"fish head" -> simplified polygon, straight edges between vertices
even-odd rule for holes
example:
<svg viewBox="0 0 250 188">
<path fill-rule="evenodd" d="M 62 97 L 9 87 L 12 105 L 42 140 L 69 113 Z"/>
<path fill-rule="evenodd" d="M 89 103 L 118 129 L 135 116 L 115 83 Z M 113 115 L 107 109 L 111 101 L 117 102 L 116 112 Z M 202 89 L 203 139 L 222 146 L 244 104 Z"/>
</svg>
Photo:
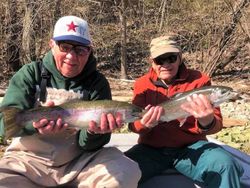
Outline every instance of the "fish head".
<svg viewBox="0 0 250 188">
<path fill-rule="evenodd" d="M 133 122 L 141 118 L 142 116 L 142 109 L 138 107 L 133 105 L 133 106 L 129 112 L 125 114 L 127 115 L 126 116 L 125 118 L 127 122 Z"/>
<path fill-rule="evenodd" d="M 229 101 L 234 101 L 238 99 L 239 97 L 239 93 L 233 90 L 232 88 L 224 86 L 215 86 L 213 89 L 212 94 L 211 92 L 210 99 L 211 101 L 214 106 L 219 106 L 221 103 Z"/>
</svg>

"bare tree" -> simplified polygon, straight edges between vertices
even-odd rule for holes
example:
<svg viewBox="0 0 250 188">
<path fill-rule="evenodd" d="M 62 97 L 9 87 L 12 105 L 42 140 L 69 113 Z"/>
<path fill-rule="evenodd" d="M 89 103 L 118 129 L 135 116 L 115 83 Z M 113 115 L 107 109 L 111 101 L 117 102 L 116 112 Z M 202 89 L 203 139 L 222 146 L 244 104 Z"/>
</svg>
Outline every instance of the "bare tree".
<svg viewBox="0 0 250 188">
<path fill-rule="evenodd" d="M 127 49 L 126 45 L 127 37 L 126 17 L 126 13 L 125 15 L 126 9 L 126 4 L 125 0 L 121 0 L 121 7 L 119 12 L 121 27 L 121 77 L 122 79 L 126 79 L 128 78 L 127 73 Z"/>
<path fill-rule="evenodd" d="M 35 1 L 33 0 L 26 0 L 25 3 L 25 15 L 23 19 L 23 30 L 22 41 L 23 55 L 24 61 L 26 61 L 28 62 L 32 60 L 36 60 L 36 47 L 35 28 L 35 19 L 36 21 L 35 14 L 36 9 L 37 11 L 37 6 Z"/>
<path fill-rule="evenodd" d="M 165 11 L 166 13 L 167 0 L 163 0 L 162 2 L 161 11 L 161 18 L 160 22 L 159 31 L 161 31 L 162 30 L 163 24 L 165 21 Z"/>
<path fill-rule="evenodd" d="M 6 61 L 8 71 L 14 72 L 18 70 L 19 69 L 21 65 L 20 60 L 20 49 L 18 45 L 19 44 L 18 39 L 20 28 L 18 28 L 18 22 L 19 20 L 17 18 L 17 4 L 16 0 L 9 0 L 7 1 L 6 16 Z"/>
<path fill-rule="evenodd" d="M 55 20 L 58 20 L 61 15 L 61 9 L 60 11 L 61 4 L 61 0 L 55 0 L 54 6 L 55 6 L 54 16 Z"/>
<path fill-rule="evenodd" d="M 208 58 L 209 56 L 207 63 L 205 63 L 202 70 L 210 76 L 212 76 L 219 67 L 223 67 L 230 63 L 237 55 L 242 47 L 243 46 L 238 46 L 236 50 L 234 50 L 230 57 L 228 57 L 225 61 L 221 61 L 221 58 L 228 46 L 228 43 L 233 39 L 233 35 L 239 23 L 242 16 L 242 12 L 249 6 L 250 2 L 249 0 L 241 0 L 237 7 L 235 11 L 233 10 L 231 21 L 223 30 L 223 32 L 222 36 L 214 47 L 210 48 L 207 54 Z M 249 37 L 246 37 L 244 41 L 245 42 L 249 42 Z M 230 6 L 232 6 L 231 3 Z"/>
<path fill-rule="evenodd" d="M 120 69 L 120 78 L 132 77 L 136 78 L 147 71 L 148 65 L 146 59 L 148 55 L 148 43 L 154 36 L 175 32 L 180 38 L 181 44 L 186 56 L 189 61 L 191 66 L 201 69 L 211 75 L 224 72 L 226 66 L 231 69 L 228 65 L 233 62 L 240 60 L 244 63 L 248 63 L 247 48 L 249 41 L 249 26 L 245 25 L 249 19 L 249 11 L 246 11 L 250 0 L 221 0 L 212 2 L 196 0 L 190 1 L 174 0 L 101 0 L 74 1 L 46 0 L 8 0 L 6 1 L 1 1 L 0 7 L 1 17 L 0 32 L 1 36 L 0 45 L 0 61 L 2 61 L 4 66 L 0 67 L 0 71 L 2 70 L 3 75 L 8 75 L 7 64 L 11 71 L 18 70 L 21 65 L 43 55 L 48 49 L 48 41 L 52 33 L 55 22 L 62 15 L 70 14 L 82 17 L 88 21 L 90 25 L 97 58 L 102 71 L 107 71 L 110 75 L 117 77 L 117 70 Z M 238 6 L 233 6 L 237 3 Z"/>
</svg>

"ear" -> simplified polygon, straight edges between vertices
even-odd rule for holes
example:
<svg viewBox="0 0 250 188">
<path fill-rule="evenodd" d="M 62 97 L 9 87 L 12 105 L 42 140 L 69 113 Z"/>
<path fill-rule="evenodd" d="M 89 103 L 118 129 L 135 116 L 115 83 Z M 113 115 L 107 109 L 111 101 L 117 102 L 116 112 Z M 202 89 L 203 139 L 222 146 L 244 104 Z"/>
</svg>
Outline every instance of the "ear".
<svg viewBox="0 0 250 188">
<path fill-rule="evenodd" d="M 183 61 L 182 57 L 182 53 L 179 53 L 178 55 L 179 61 L 179 65 L 181 65 Z"/>
<path fill-rule="evenodd" d="M 56 44 L 56 42 L 52 39 L 50 39 L 49 44 L 50 48 L 53 48 Z"/>
<path fill-rule="evenodd" d="M 148 62 L 149 62 L 149 66 L 151 66 L 152 67 L 155 72 L 156 70 L 156 64 L 154 63 L 154 59 L 151 57 L 149 57 Z"/>
<path fill-rule="evenodd" d="M 89 54 L 94 53 L 94 50 L 92 46 L 90 46 L 90 49 Z"/>
<path fill-rule="evenodd" d="M 54 55 L 54 47 L 56 46 L 56 42 L 52 39 L 50 39 L 49 44 L 50 47 L 53 55 Z"/>
<path fill-rule="evenodd" d="M 154 61 L 152 57 L 149 57 L 148 60 L 149 64 L 152 65 Z"/>
</svg>

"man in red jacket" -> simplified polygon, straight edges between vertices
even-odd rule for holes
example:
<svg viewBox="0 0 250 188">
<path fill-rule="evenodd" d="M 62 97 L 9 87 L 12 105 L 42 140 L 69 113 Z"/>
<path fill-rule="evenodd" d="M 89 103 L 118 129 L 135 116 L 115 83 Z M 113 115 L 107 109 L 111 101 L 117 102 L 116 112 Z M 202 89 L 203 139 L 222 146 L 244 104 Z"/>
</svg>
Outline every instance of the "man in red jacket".
<svg viewBox="0 0 250 188">
<path fill-rule="evenodd" d="M 159 122 L 160 118 L 164 113 L 163 108 L 157 105 L 169 99 L 172 95 L 204 86 L 211 85 L 210 78 L 199 71 L 188 69 L 182 61 L 182 53 L 180 48 L 173 36 L 166 36 L 153 39 L 150 45 L 150 60 L 151 67 L 148 73 L 136 80 L 134 88 L 133 104 L 146 109 L 147 113 L 139 120 L 129 125 L 130 130 L 139 134 L 138 144 L 124 153 L 129 157 L 138 163 L 142 172 L 141 184 L 152 177 L 160 174 L 168 168 L 174 168 L 184 175 L 194 180 L 204 183 L 207 187 L 214 188 L 240 188 L 240 177 L 243 173 L 243 169 L 233 158 L 233 157 L 219 146 L 213 143 L 209 143 L 206 138 L 207 135 L 216 133 L 222 129 L 222 117 L 219 108 L 214 108 L 211 104 L 208 98 L 204 95 L 194 95 L 188 98 L 189 103 L 189 107 L 182 107 L 191 115 L 183 121 L 175 120 L 168 122 Z"/>
</svg>

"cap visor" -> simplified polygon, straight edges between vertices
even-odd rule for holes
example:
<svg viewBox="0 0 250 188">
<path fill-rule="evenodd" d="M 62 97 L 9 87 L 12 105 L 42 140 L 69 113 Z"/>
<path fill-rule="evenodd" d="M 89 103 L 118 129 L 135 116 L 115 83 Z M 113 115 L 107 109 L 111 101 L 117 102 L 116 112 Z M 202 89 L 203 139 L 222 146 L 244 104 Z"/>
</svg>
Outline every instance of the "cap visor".
<svg viewBox="0 0 250 188">
<path fill-rule="evenodd" d="M 180 49 L 173 47 L 164 47 L 166 48 L 162 47 L 161 48 L 156 50 L 153 52 L 151 52 L 151 57 L 154 58 L 155 58 L 166 53 L 179 53 L 181 52 Z"/>
<path fill-rule="evenodd" d="M 92 43 L 88 40 L 84 39 L 84 38 L 73 35 L 69 35 L 65 36 L 54 37 L 52 38 L 56 41 L 74 41 L 82 44 L 83 45 L 89 45 Z"/>
</svg>

